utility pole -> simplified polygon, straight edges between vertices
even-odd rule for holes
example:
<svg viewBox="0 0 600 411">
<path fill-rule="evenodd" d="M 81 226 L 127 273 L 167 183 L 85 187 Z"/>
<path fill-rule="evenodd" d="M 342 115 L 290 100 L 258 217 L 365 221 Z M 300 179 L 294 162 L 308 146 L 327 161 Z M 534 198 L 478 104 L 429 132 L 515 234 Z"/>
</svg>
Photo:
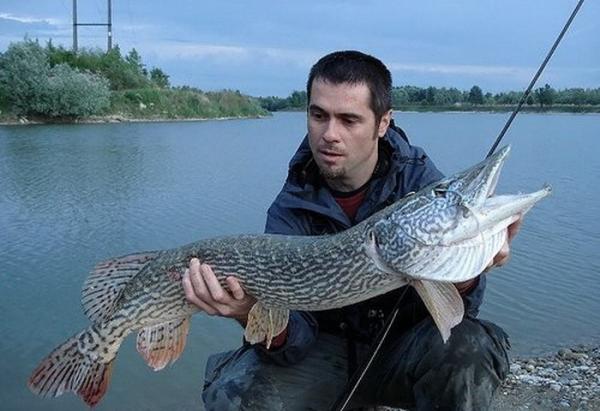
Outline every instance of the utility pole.
<svg viewBox="0 0 600 411">
<path fill-rule="evenodd" d="M 107 53 L 108 51 L 109 53 L 112 48 L 112 0 L 108 0 L 108 8 L 107 29 Z"/>
<path fill-rule="evenodd" d="M 77 54 L 78 48 L 78 26 L 107 26 L 107 53 L 112 49 L 112 0 L 107 0 L 108 10 L 107 19 L 107 23 L 78 23 L 77 16 L 77 0 L 73 0 L 73 52 Z"/>
<path fill-rule="evenodd" d="M 78 26 L 77 21 L 77 0 L 73 0 L 73 52 L 77 54 L 78 48 L 77 27 Z"/>
</svg>

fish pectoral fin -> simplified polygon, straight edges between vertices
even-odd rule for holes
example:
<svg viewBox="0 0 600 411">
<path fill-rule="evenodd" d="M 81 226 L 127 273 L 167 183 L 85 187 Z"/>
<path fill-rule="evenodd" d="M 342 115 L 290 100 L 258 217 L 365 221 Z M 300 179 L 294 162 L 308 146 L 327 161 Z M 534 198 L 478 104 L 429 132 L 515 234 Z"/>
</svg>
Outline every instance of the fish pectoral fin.
<svg viewBox="0 0 600 411">
<path fill-rule="evenodd" d="M 141 329 L 138 334 L 136 342 L 136 346 L 137 350 L 144 359 L 148 365 L 156 371 L 163 369 L 165 366 L 176 361 L 184 349 L 187 336 L 189 330 L 190 318 L 186 317 L 168 322 L 158 324 Z"/>
<path fill-rule="evenodd" d="M 287 327 L 289 316 L 289 310 L 280 308 L 267 308 L 260 302 L 256 302 L 248 314 L 248 319 L 244 334 L 245 339 L 252 344 L 265 342 L 268 349 L 273 338 L 279 334 Z"/>
<path fill-rule="evenodd" d="M 119 257 L 98 263 L 94 268 L 85 282 L 82 291 L 82 304 L 86 315 L 93 322 L 97 323 L 110 317 L 114 310 L 115 303 L 121 294 L 122 289 L 156 256 L 157 252 L 147 252 L 143 253 L 137 253 Z"/>
<path fill-rule="evenodd" d="M 451 329 L 462 321 L 464 314 L 464 304 L 462 299 L 454 284 L 445 282 L 438 282 L 419 280 L 413 280 L 410 283 L 416 290 L 430 313 L 435 323 L 441 334 L 444 344 L 450 336 Z"/>
</svg>

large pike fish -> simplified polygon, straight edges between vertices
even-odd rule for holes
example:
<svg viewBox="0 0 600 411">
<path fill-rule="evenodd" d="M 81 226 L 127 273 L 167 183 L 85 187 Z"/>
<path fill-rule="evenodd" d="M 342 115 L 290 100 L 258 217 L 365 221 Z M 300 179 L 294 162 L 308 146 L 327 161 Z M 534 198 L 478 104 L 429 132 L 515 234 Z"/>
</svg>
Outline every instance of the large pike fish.
<svg viewBox="0 0 600 411">
<path fill-rule="evenodd" d="M 190 318 L 198 309 L 186 301 L 180 279 L 193 256 L 210 265 L 224 285 L 226 276 L 234 274 L 241 282 L 246 292 L 256 297 L 257 302 L 250 311 L 244 337 L 251 343 L 269 342 L 287 326 L 289 309 L 315 311 L 336 308 L 356 303 L 408 284 L 415 288 L 429 310 L 445 341 L 453 326 L 461 322 L 464 312 L 463 303 L 453 283 L 466 281 L 480 274 L 506 241 L 506 228 L 550 192 L 549 186 L 529 194 L 493 196 L 498 176 L 510 148 L 506 147 L 493 156 L 467 170 L 437 182 L 393 204 L 352 228 L 335 235 L 311 237 L 260 234 L 208 239 L 170 250 L 132 254 L 99 263 L 84 284 L 81 303 L 92 324 L 64 342 L 42 361 L 29 379 L 31 391 L 44 396 L 57 396 L 66 391 L 76 392 L 90 407 L 97 404 L 107 390 L 115 357 L 124 339 L 132 332 L 137 331 L 137 350 L 151 367 L 157 370 L 176 360 L 184 348 Z"/>
</svg>

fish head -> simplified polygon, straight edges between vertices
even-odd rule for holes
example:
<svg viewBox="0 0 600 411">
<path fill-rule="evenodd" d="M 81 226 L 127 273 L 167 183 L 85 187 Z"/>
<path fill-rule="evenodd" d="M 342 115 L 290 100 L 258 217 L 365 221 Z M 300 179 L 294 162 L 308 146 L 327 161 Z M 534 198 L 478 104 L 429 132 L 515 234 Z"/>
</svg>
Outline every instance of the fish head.
<svg viewBox="0 0 600 411">
<path fill-rule="evenodd" d="M 371 227 L 368 242 L 371 257 L 376 255 L 379 267 L 385 267 L 386 271 L 405 274 L 415 278 L 436 280 L 436 273 L 431 271 L 442 255 L 449 259 L 447 254 L 467 245 L 473 248 L 492 240 L 494 235 L 504 230 L 552 190 L 547 186 L 535 193 L 511 195 L 493 196 L 501 170 L 511 148 L 506 146 L 480 163 L 430 185 L 390 206 Z M 493 245 L 480 259 L 484 261 L 489 253 L 497 253 L 500 246 Z M 478 264 L 473 270 L 479 270 L 481 265 L 485 268 L 486 261 Z M 480 272 L 465 274 L 471 278 Z"/>
</svg>

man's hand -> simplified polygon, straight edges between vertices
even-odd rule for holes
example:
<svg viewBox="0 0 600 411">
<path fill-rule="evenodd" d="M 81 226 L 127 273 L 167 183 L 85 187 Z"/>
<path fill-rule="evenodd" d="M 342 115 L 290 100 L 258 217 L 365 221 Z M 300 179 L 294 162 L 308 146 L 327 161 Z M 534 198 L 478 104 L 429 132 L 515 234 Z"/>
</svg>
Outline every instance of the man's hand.
<svg viewBox="0 0 600 411">
<path fill-rule="evenodd" d="M 247 321 L 248 313 L 256 301 L 255 298 L 245 293 L 238 280 L 232 276 L 226 278 L 227 285 L 229 290 L 223 288 L 211 268 L 206 264 L 201 264 L 197 258 L 192 258 L 189 267 L 185 272 L 182 278 L 182 283 L 187 301 L 192 304 L 196 305 L 199 309 L 210 315 L 217 315 L 230 318 L 234 318 L 244 325 Z"/>
<path fill-rule="evenodd" d="M 507 227 L 507 239 L 500 250 L 484 270 L 484 273 L 489 271 L 495 267 L 499 267 L 507 263 L 510 258 L 510 243 L 519 231 L 522 224 L 522 215 L 514 222 Z M 478 277 L 461 283 L 455 283 L 455 285 L 460 294 L 464 294 L 470 291 L 475 285 Z"/>
<path fill-rule="evenodd" d="M 522 215 L 514 222 L 508 226 L 507 231 L 507 239 L 500 250 L 486 268 L 484 271 L 485 273 L 495 267 L 499 267 L 505 264 L 509 261 L 510 257 L 510 244 L 512 240 L 516 235 L 520 229 L 523 219 Z"/>
</svg>

